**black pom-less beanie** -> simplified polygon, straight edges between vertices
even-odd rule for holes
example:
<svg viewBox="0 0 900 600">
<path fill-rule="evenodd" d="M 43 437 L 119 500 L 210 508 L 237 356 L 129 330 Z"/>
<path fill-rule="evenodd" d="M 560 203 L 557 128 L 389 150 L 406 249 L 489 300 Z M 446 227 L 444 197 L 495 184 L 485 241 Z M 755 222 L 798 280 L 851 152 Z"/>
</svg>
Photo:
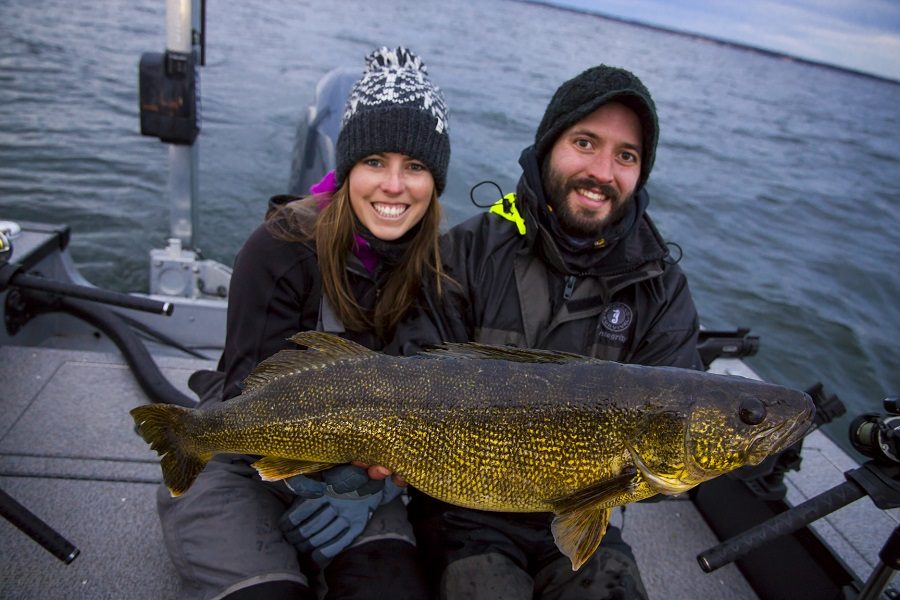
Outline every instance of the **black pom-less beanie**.
<svg viewBox="0 0 900 600">
<path fill-rule="evenodd" d="M 619 102 L 631 108 L 637 114 L 642 126 L 642 149 L 641 172 L 636 191 L 641 189 L 647 181 L 654 162 L 658 136 L 658 123 L 655 105 L 648 90 L 634 74 L 621 68 L 600 65 L 586 70 L 561 85 L 550 101 L 535 135 L 535 150 L 538 161 L 541 165 L 557 139 L 565 130 L 603 105 L 613 101 Z"/>
<path fill-rule="evenodd" d="M 343 183 L 354 165 L 363 158 L 374 153 L 398 152 L 419 160 L 429 169 L 434 179 L 437 193 L 441 193 L 445 186 L 450 153 L 448 129 L 448 112 L 441 90 L 429 81 L 425 65 L 417 55 L 403 47 L 392 49 L 382 47 L 368 55 L 362 77 L 355 83 L 348 98 L 336 147 L 336 178 L 338 186 Z"/>
</svg>

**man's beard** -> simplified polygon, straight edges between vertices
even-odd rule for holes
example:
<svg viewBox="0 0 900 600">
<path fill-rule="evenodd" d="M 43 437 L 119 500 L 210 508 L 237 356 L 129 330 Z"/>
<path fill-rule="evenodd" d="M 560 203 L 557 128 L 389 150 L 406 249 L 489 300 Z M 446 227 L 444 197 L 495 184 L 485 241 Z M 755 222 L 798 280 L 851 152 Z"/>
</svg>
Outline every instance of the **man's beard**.
<svg viewBox="0 0 900 600">
<path fill-rule="evenodd" d="M 549 159 L 542 168 L 542 174 L 545 196 L 564 232 L 574 237 L 596 239 L 601 238 L 607 227 L 619 221 L 626 214 L 631 195 L 621 198 L 619 192 L 609 184 L 600 184 L 589 178 L 566 180 L 551 168 Z M 589 214 L 586 210 L 575 207 L 567 200 L 569 193 L 576 189 L 591 190 L 606 196 L 610 203 L 610 211 L 604 218 L 598 218 Z"/>
</svg>

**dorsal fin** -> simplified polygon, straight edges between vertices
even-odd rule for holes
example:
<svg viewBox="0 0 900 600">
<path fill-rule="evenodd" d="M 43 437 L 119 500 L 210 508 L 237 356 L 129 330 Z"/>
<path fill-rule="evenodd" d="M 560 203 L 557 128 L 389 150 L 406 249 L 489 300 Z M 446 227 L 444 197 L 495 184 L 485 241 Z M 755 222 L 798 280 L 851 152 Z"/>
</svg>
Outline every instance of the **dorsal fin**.
<svg viewBox="0 0 900 600">
<path fill-rule="evenodd" d="M 333 334 L 319 331 L 303 331 L 292 336 L 289 340 L 299 345 L 305 346 L 320 353 L 336 358 L 353 355 L 373 354 L 373 351 L 360 344 Z"/>
<path fill-rule="evenodd" d="M 509 346 L 501 346 L 476 343 L 446 343 L 427 350 L 424 355 L 436 358 L 459 358 L 503 360 L 515 362 L 534 363 L 553 363 L 557 364 L 577 362 L 593 362 L 597 360 L 588 357 L 567 352 L 518 348 Z"/>
<path fill-rule="evenodd" d="M 270 383 L 283 376 L 292 375 L 311 369 L 331 364 L 348 357 L 361 357 L 377 353 L 357 343 L 329 333 L 314 331 L 305 331 L 293 335 L 289 340 L 300 345 L 307 346 L 308 350 L 282 350 L 261 362 L 243 382 L 244 392 L 250 391 Z"/>
</svg>

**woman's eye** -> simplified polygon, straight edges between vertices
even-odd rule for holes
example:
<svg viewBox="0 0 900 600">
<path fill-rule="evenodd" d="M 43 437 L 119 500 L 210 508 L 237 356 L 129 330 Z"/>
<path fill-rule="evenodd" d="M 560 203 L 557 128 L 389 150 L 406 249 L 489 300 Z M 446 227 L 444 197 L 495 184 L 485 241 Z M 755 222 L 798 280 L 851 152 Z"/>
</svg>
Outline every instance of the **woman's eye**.
<svg viewBox="0 0 900 600">
<path fill-rule="evenodd" d="M 575 145 L 583 149 L 590 149 L 592 145 L 590 140 L 584 138 L 580 138 L 575 140 Z"/>
<path fill-rule="evenodd" d="M 424 164 L 416 162 L 412 163 L 409 163 L 409 167 L 408 168 L 414 171 L 428 171 L 428 169 Z"/>
<path fill-rule="evenodd" d="M 381 160 L 377 158 L 367 158 L 363 160 L 364 164 L 371 167 L 377 167 L 381 165 Z"/>
</svg>

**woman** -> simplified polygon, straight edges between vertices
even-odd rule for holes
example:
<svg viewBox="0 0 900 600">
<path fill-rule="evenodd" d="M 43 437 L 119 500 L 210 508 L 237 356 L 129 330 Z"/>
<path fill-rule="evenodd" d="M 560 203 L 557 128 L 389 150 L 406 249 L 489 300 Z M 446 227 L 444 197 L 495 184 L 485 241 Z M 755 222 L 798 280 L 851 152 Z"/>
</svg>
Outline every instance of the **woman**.
<svg viewBox="0 0 900 600">
<path fill-rule="evenodd" d="M 429 82 L 423 62 L 409 50 L 380 48 L 368 57 L 366 69 L 348 99 L 336 148 L 336 172 L 314 187 L 312 197 L 280 201 L 248 239 L 236 258 L 229 298 L 226 346 L 217 370 L 224 387 L 210 386 L 202 395 L 204 402 L 230 399 L 240 393 L 240 383 L 260 361 L 291 345 L 286 339 L 301 329 L 334 332 L 378 351 L 385 347 L 402 317 L 418 302 L 433 304 L 440 295 L 443 277 L 438 245 L 441 210 L 437 199 L 445 185 L 450 153 L 446 109 L 440 90 Z M 386 470 L 373 466 L 368 472 L 381 475 L 371 481 L 365 469 L 342 466 L 323 473 L 322 481 L 301 476 L 277 483 L 261 483 L 247 456 L 229 456 L 213 460 L 186 494 L 174 499 L 161 487 L 157 501 L 168 551 L 182 578 L 185 598 L 313 598 L 316 582 L 310 577 L 322 570 L 329 598 L 425 598 L 425 584 L 417 563 L 412 532 L 396 487 L 382 480 Z"/>
</svg>

